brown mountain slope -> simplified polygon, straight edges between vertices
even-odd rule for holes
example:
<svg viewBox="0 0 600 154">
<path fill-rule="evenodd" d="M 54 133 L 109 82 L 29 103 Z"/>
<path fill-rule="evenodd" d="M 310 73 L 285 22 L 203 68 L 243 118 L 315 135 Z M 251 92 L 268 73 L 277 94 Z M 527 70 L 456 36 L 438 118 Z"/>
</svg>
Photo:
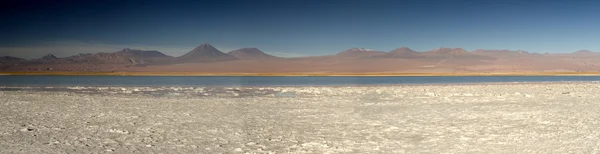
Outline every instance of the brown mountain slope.
<svg viewBox="0 0 600 154">
<path fill-rule="evenodd" d="M 93 53 L 80 54 L 63 58 L 56 58 L 55 56 L 50 54 L 38 59 L 29 60 L 20 62 L 21 66 L 8 67 L 3 70 L 8 71 L 111 71 L 122 68 L 134 66 L 139 66 L 164 62 L 168 62 L 172 57 L 157 51 L 150 51 L 130 49 L 124 49 L 120 51 L 109 53 Z"/>
<path fill-rule="evenodd" d="M 170 61 L 174 58 L 171 56 L 166 55 L 161 52 L 153 50 L 143 50 L 129 49 L 127 48 L 122 50 L 115 53 L 111 53 L 116 57 L 120 57 L 123 59 L 127 59 L 127 61 L 132 63 L 133 64 L 152 64 L 165 63 Z"/>
<path fill-rule="evenodd" d="M 26 59 L 16 57 L 8 56 L 0 56 L 0 62 L 6 62 L 4 63 L 9 62 L 16 62 L 25 60 Z"/>
<path fill-rule="evenodd" d="M 12 67 L 18 65 L 24 61 L 25 61 L 25 59 L 9 56 L 0 56 L 0 69 L 4 69 L 10 67 Z"/>
<path fill-rule="evenodd" d="M 140 50 L 124 48 L 123 50 L 111 53 L 81 54 L 64 58 L 54 61 L 54 63 L 78 63 L 101 64 L 125 64 L 129 65 L 146 64 L 150 63 L 166 61 L 172 58 L 171 56 L 168 56 L 158 51 L 151 50 L 145 51 L 147 50 Z"/>
<path fill-rule="evenodd" d="M 46 55 L 45 55 L 37 59 L 28 60 L 21 63 L 26 64 L 46 64 L 51 63 L 55 61 L 61 59 L 52 54 L 48 54 Z"/>
</svg>

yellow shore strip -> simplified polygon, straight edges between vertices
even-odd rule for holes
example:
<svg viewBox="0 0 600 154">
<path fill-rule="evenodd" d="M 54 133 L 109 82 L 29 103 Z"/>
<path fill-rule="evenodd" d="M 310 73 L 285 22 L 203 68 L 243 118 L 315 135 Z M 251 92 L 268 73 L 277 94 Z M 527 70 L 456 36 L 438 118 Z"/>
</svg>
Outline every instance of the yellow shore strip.
<svg viewBox="0 0 600 154">
<path fill-rule="evenodd" d="M 50 75 L 57 76 L 61 75 L 76 76 L 600 76 L 600 72 L 467 72 L 445 73 L 402 73 L 404 72 L 394 73 L 385 72 L 379 73 L 350 73 L 336 72 L 332 73 L 328 72 L 318 72 L 296 73 L 238 73 L 234 72 L 228 73 L 217 73 L 195 72 L 0 72 L 0 75 Z"/>
</svg>

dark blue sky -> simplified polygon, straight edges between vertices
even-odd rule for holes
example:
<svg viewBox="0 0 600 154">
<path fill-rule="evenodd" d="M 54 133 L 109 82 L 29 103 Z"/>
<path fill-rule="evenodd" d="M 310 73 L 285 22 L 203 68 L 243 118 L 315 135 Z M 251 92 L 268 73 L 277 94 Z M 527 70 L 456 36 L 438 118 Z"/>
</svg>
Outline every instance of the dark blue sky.
<svg viewBox="0 0 600 154">
<path fill-rule="evenodd" d="M 59 56 L 78 53 L 112 50 L 123 47 L 156 49 L 172 55 L 179 55 L 202 43 L 209 43 L 225 51 L 243 47 L 257 47 L 266 52 L 285 56 L 302 55 L 319 55 L 332 54 L 354 47 L 368 48 L 386 51 L 405 46 L 421 51 L 442 47 L 461 47 L 468 50 L 483 49 L 501 49 L 524 50 L 532 52 L 571 52 L 584 49 L 600 52 L 600 1 L 590 0 L 408 0 L 246 0 L 184 1 L 132 1 L 110 0 L 99 1 L 85 0 L 58 0 L 41 2 L 26 0 L 1 2 L 0 21 L 0 55 L 37 56 L 52 52 L 59 52 Z"/>
</svg>

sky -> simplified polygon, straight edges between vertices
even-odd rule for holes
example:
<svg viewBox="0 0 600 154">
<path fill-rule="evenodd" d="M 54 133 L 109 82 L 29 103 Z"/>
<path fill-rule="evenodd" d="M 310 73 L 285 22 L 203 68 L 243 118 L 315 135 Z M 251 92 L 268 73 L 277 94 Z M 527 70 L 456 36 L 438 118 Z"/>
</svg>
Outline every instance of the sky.
<svg viewBox="0 0 600 154">
<path fill-rule="evenodd" d="M 520 50 L 541 53 L 567 53 L 585 49 L 600 52 L 600 1 L 594 0 L 213 0 L 173 1 L 155 0 L 131 1 L 113 0 L 4 0 L 0 4 L 0 55 L 5 55 L 26 58 L 37 58 L 49 53 L 62 57 L 81 53 L 112 52 L 127 48 L 157 50 L 169 55 L 178 56 L 183 54 L 203 43 L 208 43 L 225 52 L 239 48 L 256 47 L 269 54 L 286 57 L 329 55 L 351 48 L 366 48 L 384 51 L 389 51 L 401 47 L 408 47 L 417 51 L 426 51 L 442 47 L 463 48 L 471 51 L 478 49 L 497 49 Z"/>
</svg>

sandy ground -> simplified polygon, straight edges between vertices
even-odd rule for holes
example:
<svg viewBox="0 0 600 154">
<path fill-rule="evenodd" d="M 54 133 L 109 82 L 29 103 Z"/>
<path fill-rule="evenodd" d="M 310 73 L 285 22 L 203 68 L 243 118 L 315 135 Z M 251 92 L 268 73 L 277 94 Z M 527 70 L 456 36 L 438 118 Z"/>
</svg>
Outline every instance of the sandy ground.
<svg viewBox="0 0 600 154">
<path fill-rule="evenodd" d="M 356 87 L 280 87 L 264 88 L 236 87 L 232 88 L 168 87 L 0 87 L 0 153 L 258 153 L 579 153 L 592 153 L 600 151 L 600 83 L 525 84 L 398 86 Z"/>
</svg>

